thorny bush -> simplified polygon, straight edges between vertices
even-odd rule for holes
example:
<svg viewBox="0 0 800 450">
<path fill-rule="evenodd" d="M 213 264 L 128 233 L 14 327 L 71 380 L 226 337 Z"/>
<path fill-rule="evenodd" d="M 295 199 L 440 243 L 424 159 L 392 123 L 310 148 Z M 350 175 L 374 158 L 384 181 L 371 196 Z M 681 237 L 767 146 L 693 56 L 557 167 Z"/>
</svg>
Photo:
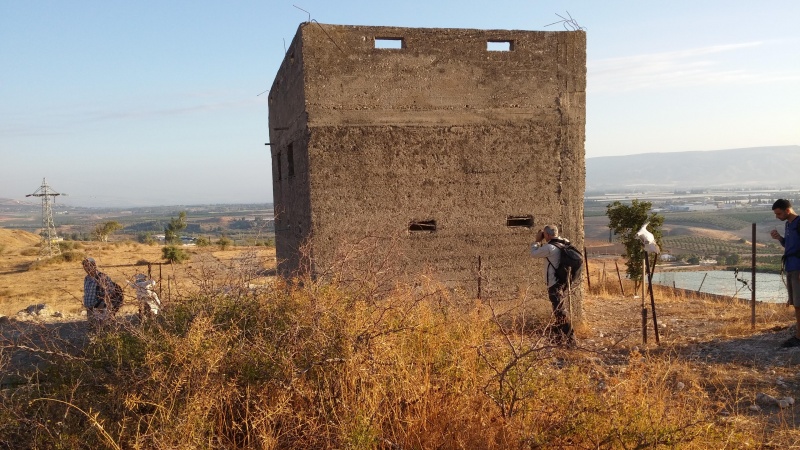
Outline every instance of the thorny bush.
<svg viewBox="0 0 800 450">
<path fill-rule="evenodd" d="M 660 446 L 719 447 L 734 434 L 739 442 L 757 442 L 758 432 L 750 434 L 708 419 L 715 411 L 698 376 L 677 362 L 634 353 L 627 371 L 610 366 L 581 349 L 566 350 L 549 344 L 544 329 L 547 322 L 522 316 L 534 299 L 489 303 L 463 298 L 432 284 L 398 289 L 379 299 L 362 289 L 305 278 L 258 287 L 249 286 L 253 273 L 238 272 L 221 283 L 204 280 L 196 291 L 164 307 L 161 315 L 137 325 L 123 321 L 93 339 L 79 356 L 49 353 L 51 365 L 14 387 L 5 387 L 0 398 L 0 448 L 264 448 L 655 448 Z M 203 275 L 217 279 L 226 268 L 216 267 Z M 673 387 L 677 379 L 689 387 L 678 393 Z M 0 364 L 8 362 L 0 353 Z"/>
</svg>

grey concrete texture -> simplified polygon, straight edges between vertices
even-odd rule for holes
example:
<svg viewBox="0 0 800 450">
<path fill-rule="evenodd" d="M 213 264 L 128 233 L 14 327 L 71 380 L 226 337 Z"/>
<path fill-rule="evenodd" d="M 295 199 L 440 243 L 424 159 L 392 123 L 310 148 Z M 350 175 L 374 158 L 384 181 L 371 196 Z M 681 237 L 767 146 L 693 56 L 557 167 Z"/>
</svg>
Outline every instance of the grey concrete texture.
<svg viewBox="0 0 800 450">
<path fill-rule="evenodd" d="M 276 214 L 276 242 L 280 273 L 288 276 L 300 268 L 351 279 L 379 269 L 407 282 L 423 274 L 472 296 L 544 295 L 543 261 L 531 259 L 528 252 L 536 231 L 549 222 L 557 224 L 580 249 L 583 242 L 583 221 L 586 59 L 585 32 L 540 32 L 509 30 L 425 29 L 326 25 L 314 22 L 301 24 L 270 91 L 270 134 Z M 436 231 L 411 231 L 410 223 L 435 220 Z M 533 216 L 533 226 L 508 226 L 510 217 Z M 402 48 L 390 49 L 376 48 L 376 38 L 394 39 Z M 506 51 L 487 51 L 489 41 L 506 43 Z"/>
</svg>

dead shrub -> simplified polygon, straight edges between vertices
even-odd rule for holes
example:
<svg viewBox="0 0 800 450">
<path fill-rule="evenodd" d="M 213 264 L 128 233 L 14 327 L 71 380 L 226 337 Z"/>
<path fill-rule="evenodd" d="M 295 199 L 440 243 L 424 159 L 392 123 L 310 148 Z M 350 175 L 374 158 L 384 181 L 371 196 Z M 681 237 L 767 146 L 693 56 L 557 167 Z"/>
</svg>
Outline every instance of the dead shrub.
<svg viewBox="0 0 800 450">
<path fill-rule="evenodd" d="M 742 397 L 709 395 L 718 379 L 697 372 L 694 363 L 673 354 L 617 354 L 612 364 L 581 348 L 569 350 L 550 344 L 543 332 L 552 313 L 546 300 L 480 301 L 455 294 L 424 276 L 408 284 L 387 276 L 389 258 L 375 258 L 379 273 L 360 273 L 349 265 L 341 276 L 332 268 L 325 280 L 305 276 L 258 286 L 254 284 L 265 268 L 255 253 L 224 261 L 204 252 L 193 262 L 193 288 L 174 297 L 155 318 L 136 324 L 121 321 L 93 339 L 78 358 L 45 354 L 54 364 L 45 377 L 31 378 L 27 386 L 0 392 L 0 442 L 25 442 L 39 448 L 360 448 L 722 448 L 734 441 L 757 446 L 763 431 L 715 420 L 721 403 L 740 402 Z"/>
<path fill-rule="evenodd" d="M 25 256 L 34 256 L 39 254 L 39 249 L 37 248 L 27 248 L 20 251 L 20 255 Z"/>
</svg>

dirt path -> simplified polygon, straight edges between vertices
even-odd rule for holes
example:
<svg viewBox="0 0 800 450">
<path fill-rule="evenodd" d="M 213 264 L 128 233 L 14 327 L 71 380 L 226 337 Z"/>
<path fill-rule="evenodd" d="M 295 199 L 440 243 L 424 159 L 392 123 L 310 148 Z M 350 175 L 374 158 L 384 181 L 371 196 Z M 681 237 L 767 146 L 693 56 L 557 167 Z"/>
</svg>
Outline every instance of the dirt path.
<svg viewBox="0 0 800 450">
<path fill-rule="evenodd" d="M 595 348 L 650 349 L 666 348 L 688 357 L 709 359 L 721 363 L 738 363 L 755 364 L 764 366 L 794 364 L 800 363 L 800 351 L 780 348 L 780 344 L 792 334 L 788 326 L 793 323 L 792 311 L 782 305 L 758 305 L 756 330 L 752 330 L 750 323 L 750 308 L 748 304 L 708 300 L 695 300 L 687 299 L 664 302 L 656 298 L 656 310 L 659 327 L 660 346 L 655 343 L 652 314 L 648 313 L 648 345 L 642 343 L 641 299 L 616 297 L 608 298 L 589 298 L 586 302 L 585 311 L 589 332 L 585 339 L 585 343 Z"/>
<path fill-rule="evenodd" d="M 87 324 L 86 320 L 76 317 L 63 318 L 65 319 L 31 320 L 4 320 L 0 325 L 0 388 L 27 383 L 28 379 L 39 371 L 46 369 L 49 363 L 55 359 L 70 358 L 82 358 L 83 350 L 89 341 Z"/>
</svg>

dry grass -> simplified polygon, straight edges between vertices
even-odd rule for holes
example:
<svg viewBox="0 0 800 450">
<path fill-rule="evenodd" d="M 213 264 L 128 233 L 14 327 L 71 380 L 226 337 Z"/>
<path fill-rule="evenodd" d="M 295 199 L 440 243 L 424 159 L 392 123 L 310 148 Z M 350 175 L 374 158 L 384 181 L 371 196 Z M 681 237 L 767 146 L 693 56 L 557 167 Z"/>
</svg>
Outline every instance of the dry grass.
<svg viewBox="0 0 800 450">
<path fill-rule="evenodd" d="M 686 445 L 706 448 L 731 431 L 727 425 L 714 422 L 715 407 L 704 391 L 703 381 L 688 368 L 667 359 L 633 354 L 625 370 L 605 365 L 599 360 L 585 361 L 581 351 L 566 351 L 550 346 L 540 333 L 503 331 L 489 306 L 453 298 L 433 286 L 411 292 L 399 292 L 379 302 L 351 296 L 345 287 L 316 285 L 306 280 L 302 288 L 281 285 L 256 295 L 200 293 L 168 308 L 158 321 L 139 326 L 124 326 L 101 337 L 87 348 L 87 362 L 64 361 L 57 380 L 49 373 L 41 374 L 36 389 L 21 388 L 7 399 L 6 442 L 22 439 L 43 445 L 85 442 L 90 446 L 107 445 L 108 435 L 119 448 L 415 448 L 648 447 Z M 40 397 L 56 401 L 36 403 L 32 412 L 21 407 Z M 59 428 L 46 421 L 54 416 L 62 419 Z M 679 393 L 675 386 L 679 380 L 689 387 Z M 32 430 L 20 425 L 27 420 L 37 424 Z"/>
<path fill-rule="evenodd" d="M 80 262 L 86 255 L 95 258 L 100 268 L 123 286 L 138 272 L 147 273 L 147 262 L 162 263 L 161 247 L 130 242 L 114 243 L 87 242 L 83 243 L 67 243 L 62 255 L 49 259 L 39 259 L 39 236 L 19 230 L 0 229 L 0 244 L 6 247 L 0 255 L 0 274 L 4 277 L 0 290 L 0 315 L 12 316 L 30 305 L 45 303 L 52 309 L 68 315 L 78 315 L 82 310 L 82 296 L 84 272 Z M 192 273 L 197 261 L 214 261 L 215 265 L 224 267 L 241 257 L 243 250 L 235 247 L 221 252 L 214 247 L 189 249 L 192 259 L 184 264 L 159 266 L 155 264 L 152 269 L 152 277 L 160 282 L 163 297 L 167 300 L 174 295 L 178 296 L 193 285 L 196 278 Z M 274 268 L 274 249 L 260 247 L 246 250 L 270 261 L 264 269 Z M 135 307 L 135 293 L 128 287 L 126 293 L 126 311 L 133 311 Z"/>
<path fill-rule="evenodd" d="M 639 300 L 620 296 L 610 282 L 595 284 L 587 296 L 579 349 L 565 349 L 550 344 L 545 333 L 550 314 L 543 299 L 497 302 L 464 298 L 425 280 L 413 288 L 401 286 L 378 300 L 360 285 L 316 282 L 308 279 L 266 282 L 263 274 L 273 267 L 271 256 L 250 251 L 195 253 L 190 265 L 175 268 L 175 289 L 161 316 L 143 323 L 123 321 L 76 352 L 52 344 L 42 357 L 50 362 L 17 387 L 4 389 L 0 395 L 0 446 L 12 448 L 243 448 L 252 449 L 307 448 L 400 449 L 411 448 L 527 449 L 532 448 L 790 448 L 800 443 L 792 408 L 750 410 L 758 391 L 776 396 L 799 395 L 792 354 L 771 350 L 780 339 L 764 333 L 789 323 L 792 315 L 779 305 L 760 305 L 756 332 L 749 328 L 749 306 L 706 298 L 688 298 L 657 291 L 662 345 L 640 343 Z M 103 263 L 121 255 L 133 262 L 159 248 L 128 246 L 88 248 Z M 0 369 L 9 368 L 14 342 L 0 350 Z"/>
</svg>

